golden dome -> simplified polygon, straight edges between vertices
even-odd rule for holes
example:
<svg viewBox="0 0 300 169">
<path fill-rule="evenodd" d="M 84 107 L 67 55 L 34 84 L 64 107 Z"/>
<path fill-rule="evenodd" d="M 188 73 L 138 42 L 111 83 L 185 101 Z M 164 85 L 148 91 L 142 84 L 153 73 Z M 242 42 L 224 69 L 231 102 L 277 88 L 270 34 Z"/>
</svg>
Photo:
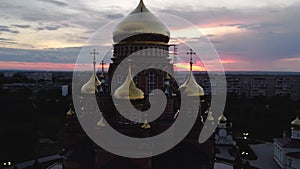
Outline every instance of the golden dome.
<svg viewBox="0 0 300 169">
<path fill-rule="evenodd" d="M 150 129 L 151 127 L 147 120 L 145 120 L 145 121 L 141 127 L 141 128 L 146 129 Z"/>
<path fill-rule="evenodd" d="M 100 78 L 102 79 L 106 78 L 105 77 L 104 73 L 101 73 Z"/>
<path fill-rule="evenodd" d="M 184 84 L 179 87 L 179 90 L 182 90 L 184 94 L 186 94 L 188 96 L 204 96 L 205 94 L 203 89 L 196 81 L 192 71 L 191 70 L 188 78 L 185 82 Z"/>
<path fill-rule="evenodd" d="M 223 115 L 222 115 L 218 118 L 219 122 L 227 122 L 227 118 Z"/>
<path fill-rule="evenodd" d="M 101 84 L 101 83 L 98 78 L 96 74 L 94 72 L 91 77 L 87 83 L 83 85 L 81 89 L 81 93 L 86 94 L 95 94 L 97 91 L 97 86 L 100 86 Z"/>
<path fill-rule="evenodd" d="M 102 116 L 98 122 L 97 123 L 98 128 L 99 127 L 103 127 L 107 125 L 104 123 L 104 120 Z"/>
<path fill-rule="evenodd" d="M 300 120 L 298 116 L 294 121 L 291 122 L 291 125 L 294 126 L 300 126 Z"/>
<path fill-rule="evenodd" d="M 75 114 L 72 110 L 71 107 L 66 114 L 67 116 L 71 116 Z"/>
<path fill-rule="evenodd" d="M 207 120 L 209 121 L 213 121 L 214 120 L 214 116 L 213 118 L 212 113 L 211 108 L 210 108 L 204 113 L 207 114 Z"/>
<path fill-rule="evenodd" d="M 166 73 L 165 81 L 166 80 L 170 80 L 171 78 L 169 74 L 170 73 Z"/>
<path fill-rule="evenodd" d="M 169 40 L 170 36 L 170 32 L 166 25 L 158 18 L 152 13 L 149 11 L 143 2 L 143 0 L 140 0 L 140 2 L 136 9 L 131 12 L 128 16 L 118 23 L 113 32 L 113 38 L 114 42 L 118 42 L 126 39 L 130 37 L 130 36 L 142 34 L 152 34 L 161 35 L 163 36 L 158 39 L 163 39 L 163 41 L 167 43 Z M 156 38 L 153 35 L 152 38 Z"/>
<path fill-rule="evenodd" d="M 133 100 L 142 99 L 144 98 L 144 94 L 143 91 L 136 87 L 136 86 L 132 78 L 131 73 L 131 67 L 129 64 L 129 68 L 127 77 L 124 83 L 118 88 L 116 90 L 114 94 L 114 97 L 118 99 L 128 99 Z"/>
</svg>

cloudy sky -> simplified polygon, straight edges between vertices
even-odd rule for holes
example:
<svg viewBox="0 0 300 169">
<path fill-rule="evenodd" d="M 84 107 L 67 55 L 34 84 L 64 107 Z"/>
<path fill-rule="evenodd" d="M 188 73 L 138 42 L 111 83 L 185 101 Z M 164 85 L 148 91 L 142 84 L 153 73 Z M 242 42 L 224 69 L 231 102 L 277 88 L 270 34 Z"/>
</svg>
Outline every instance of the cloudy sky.
<svg viewBox="0 0 300 169">
<path fill-rule="evenodd" d="M 300 71 L 300 21 L 300 0 L 211 0 L 207 1 L 191 0 L 176 1 L 172 0 L 143 0 L 150 11 L 171 14 L 184 18 L 198 27 L 212 42 L 219 54 L 226 70 L 241 71 Z M 139 0 L 25 0 L 1 0 L 0 5 L 0 69 L 31 69 L 54 70 L 72 70 L 74 64 L 79 53 L 88 40 L 101 26 L 126 15 L 137 6 Z M 184 25 L 177 29 L 171 28 L 171 32 L 179 32 L 190 29 Z M 201 39 L 196 36 L 191 35 L 186 37 L 186 41 Z M 108 41 L 106 45 L 110 45 L 111 41 Z"/>
</svg>

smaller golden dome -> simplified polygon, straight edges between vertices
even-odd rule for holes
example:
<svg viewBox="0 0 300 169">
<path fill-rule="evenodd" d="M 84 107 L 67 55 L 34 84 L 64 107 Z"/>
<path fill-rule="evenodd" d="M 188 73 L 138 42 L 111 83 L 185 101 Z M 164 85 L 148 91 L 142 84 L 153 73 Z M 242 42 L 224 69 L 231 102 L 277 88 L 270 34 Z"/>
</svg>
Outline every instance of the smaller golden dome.
<svg viewBox="0 0 300 169">
<path fill-rule="evenodd" d="M 169 74 L 170 73 L 166 73 L 165 81 L 166 80 L 170 80 L 171 78 Z"/>
<path fill-rule="evenodd" d="M 147 120 L 146 119 L 144 123 L 141 127 L 141 128 L 146 129 L 150 129 L 151 127 Z"/>
<path fill-rule="evenodd" d="M 127 77 L 125 81 L 120 87 L 115 90 L 114 97 L 118 99 L 128 99 L 133 100 L 144 99 L 144 95 L 143 91 L 136 87 L 136 86 L 132 78 L 131 73 L 131 67 L 129 64 L 129 68 Z"/>
<path fill-rule="evenodd" d="M 105 77 L 104 73 L 101 73 L 100 78 L 102 79 L 106 78 Z"/>
<path fill-rule="evenodd" d="M 179 87 L 179 90 L 182 90 L 184 94 L 186 94 L 188 96 L 204 96 L 205 94 L 203 89 L 196 81 L 192 71 L 191 70 L 188 78 L 184 83 L 184 84 Z"/>
<path fill-rule="evenodd" d="M 212 113 L 211 108 L 210 108 L 204 113 L 207 114 L 207 120 L 210 121 L 214 121 L 214 117 L 212 115 L 213 111 Z"/>
<path fill-rule="evenodd" d="M 300 120 L 298 116 L 296 119 L 291 122 L 291 125 L 294 126 L 300 126 Z"/>
<path fill-rule="evenodd" d="M 67 116 L 71 116 L 75 114 L 72 110 L 71 107 L 66 114 Z"/>
<path fill-rule="evenodd" d="M 86 94 L 93 94 L 97 93 L 97 87 L 101 85 L 101 83 L 96 74 L 94 72 L 91 77 L 87 83 L 83 85 L 81 89 L 81 93 Z"/>
<path fill-rule="evenodd" d="M 104 123 L 104 120 L 102 116 L 98 122 L 97 123 L 98 128 L 99 127 L 103 127 L 107 125 Z"/>
<path fill-rule="evenodd" d="M 219 122 L 224 123 L 222 122 L 227 122 L 227 118 L 223 115 L 222 115 L 218 118 Z"/>
</svg>

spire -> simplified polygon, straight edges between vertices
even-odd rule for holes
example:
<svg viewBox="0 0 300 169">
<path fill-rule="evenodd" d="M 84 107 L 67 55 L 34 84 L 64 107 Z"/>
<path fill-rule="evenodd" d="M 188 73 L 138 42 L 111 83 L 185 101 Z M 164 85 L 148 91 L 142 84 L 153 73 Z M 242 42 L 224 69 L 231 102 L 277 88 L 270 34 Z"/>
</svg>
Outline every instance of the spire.
<svg viewBox="0 0 300 169">
<path fill-rule="evenodd" d="M 144 0 L 140 0 L 140 1 L 136 9 L 129 14 L 137 13 L 150 12 L 145 5 L 143 1 Z"/>
<path fill-rule="evenodd" d="M 126 79 L 122 85 L 120 87 L 115 90 L 114 97 L 118 99 L 128 99 L 133 100 L 144 99 L 144 95 L 143 91 L 136 87 L 136 86 L 133 80 L 131 73 L 131 64 L 129 60 L 128 74 Z"/>
<path fill-rule="evenodd" d="M 100 54 L 97 52 L 96 53 L 96 49 L 93 49 L 93 52 L 89 53 L 93 55 L 93 72 L 96 73 L 96 55 Z"/>
<path fill-rule="evenodd" d="M 89 53 L 93 55 L 93 73 L 91 77 L 88 82 L 83 85 L 81 89 L 81 93 L 86 94 L 95 94 L 97 92 L 97 88 L 101 83 L 98 78 L 96 74 L 96 55 L 100 53 L 96 52 L 96 49 L 93 49 L 93 52 Z"/>
<path fill-rule="evenodd" d="M 197 54 L 191 49 L 189 50 L 191 51 L 186 53 L 189 55 L 190 55 L 190 71 L 192 72 L 193 59 L 193 55 Z"/>
<path fill-rule="evenodd" d="M 100 78 L 103 79 L 105 78 L 104 71 L 104 67 L 105 63 L 102 59 L 101 63 L 102 71 Z M 101 80 L 101 82 L 102 82 L 102 81 Z"/>
</svg>

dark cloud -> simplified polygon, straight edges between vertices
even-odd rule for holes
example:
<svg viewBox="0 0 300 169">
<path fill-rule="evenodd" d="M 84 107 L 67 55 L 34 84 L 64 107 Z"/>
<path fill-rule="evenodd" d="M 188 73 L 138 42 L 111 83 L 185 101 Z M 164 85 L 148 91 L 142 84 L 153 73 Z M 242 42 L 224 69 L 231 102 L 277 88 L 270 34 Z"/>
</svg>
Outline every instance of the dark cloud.
<svg viewBox="0 0 300 169">
<path fill-rule="evenodd" d="M 8 61 L 29 62 L 43 62 L 64 63 L 74 63 L 81 49 L 80 47 L 75 47 L 73 48 L 69 48 L 49 49 L 38 50 L 30 49 L 24 49 L 4 48 L 0 48 L 0 60 L 3 61 Z"/>
<path fill-rule="evenodd" d="M 53 0 L 38 0 L 40 1 L 52 4 L 63 7 L 68 6 L 70 5 L 66 3 L 61 1 Z"/>
<path fill-rule="evenodd" d="M 14 24 L 10 26 L 18 28 L 26 29 L 32 27 L 29 25 L 22 25 Z"/>
<path fill-rule="evenodd" d="M 17 44 L 19 43 L 15 42 L 13 39 L 7 38 L 0 38 L 0 44 L 2 45 L 6 45 Z"/>
<path fill-rule="evenodd" d="M 160 12 L 171 14 L 184 18 L 195 25 L 207 28 L 212 27 L 229 26 L 240 31 L 237 32 L 229 32 L 222 35 L 217 34 L 207 36 L 219 51 L 238 54 L 241 59 L 273 61 L 277 59 L 300 56 L 300 22 L 297 22 L 300 16 L 299 3 L 292 6 L 279 7 L 245 8 L 243 9 L 209 8 L 198 10 L 188 10 L 184 9 L 172 10 L 175 8 L 169 8 Z M 66 39 L 73 42 L 83 39 L 87 40 L 87 34 L 90 34 L 111 20 L 122 17 L 124 12 L 117 7 L 109 7 L 101 9 L 96 9 L 78 1 L 71 2 L 68 4 L 64 2 L 55 0 L 38 0 L 58 6 L 68 6 L 64 9 L 72 9 L 66 10 L 42 3 L 33 3 L 33 1 L 20 1 L 21 5 L 17 5 L 8 1 L 5 3 L 0 3 L 0 15 L 4 18 L 14 18 L 18 20 L 33 22 L 38 23 L 44 23 L 37 26 L 30 26 L 38 31 L 45 30 L 52 31 L 56 31 L 62 28 L 76 27 L 77 28 L 83 28 L 83 34 L 75 33 L 70 34 L 64 33 Z M 47 55 L 47 51 L 42 54 L 37 51 L 26 51 L 25 60 L 27 56 L 29 59 L 46 60 L 36 56 L 42 56 L 51 60 L 69 60 L 61 57 L 65 55 L 63 52 L 59 54 L 54 52 L 54 55 Z M 11 24 L 11 27 L 5 26 L 0 26 L 0 33 L 20 33 L 12 28 L 23 28 Z M 177 25 L 173 23 L 176 28 L 185 28 L 187 25 Z M 71 57 L 66 53 L 66 58 Z M 5 56 L 0 55 L 1 59 Z M 15 55 L 14 58 L 19 58 Z M 191 40 L 197 40 L 196 38 Z"/>
<path fill-rule="evenodd" d="M 46 26 L 40 26 L 34 29 L 37 31 L 47 30 L 50 31 L 54 31 L 59 29 L 63 27 L 59 25 L 50 25 Z"/>
<path fill-rule="evenodd" d="M 6 26 L 1 26 L 0 24 L 0 32 L 7 32 L 15 34 L 18 34 L 20 32 L 18 31 L 10 29 L 10 27 Z"/>
<path fill-rule="evenodd" d="M 295 4 L 294 6 L 284 7 L 272 7 L 252 9 L 235 9 L 229 10 L 224 8 L 214 9 L 209 9 L 201 11 L 181 11 L 181 12 L 169 10 L 168 13 L 175 14 L 184 18 L 201 28 L 203 26 L 204 28 L 215 27 L 221 27 L 226 26 L 233 27 L 226 34 L 226 28 L 224 28 L 224 34 L 216 34 L 212 37 L 209 37 L 216 48 L 219 51 L 230 53 L 238 57 L 242 60 L 250 60 L 254 62 L 265 61 L 266 63 L 286 58 L 299 57 L 300 53 L 300 22 L 296 22 L 300 16 L 300 4 Z M 237 28 L 236 32 L 232 31 L 234 28 Z M 185 28 L 184 24 L 181 28 Z"/>
<path fill-rule="evenodd" d="M 124 15 L 120 13 L 118 14 L 114 14 L 104 15 L 107 19 L 112 20 L 117 19 L 123 17 L 124 17 Z"/>
<path fill-rule="evenodd" d="M 0 41 L 0 44 L 5 45 L 19 44 L 17 42 L 9 41 Z"/>
<path fill-rule="evenodd" d="M 47 30 L 54 31 L 52 30 L 57 30 L 61 28 L 61 26 L 56 26 L 58 25 L 54 26 L 46 26 L 45 29 Z"/>
<path fill-rule="evenodd" d="M 4 38 L 0 38 L 0 41 L 12 41 L 12 39 Z"/>
<path fill-rule="evenodd" d="M 91 46 L 85 46 L 84 48 L 82 47 L 57 48 L 52 48 L 40 50 L 32 49 L 24 49 L 4 48 L 0 48 L 0 60 L 3 61 L 7 61 L 28 62 L 41 62 L 62 63 L 76 63 L 78 57 L 81 52 L 82 54 L 87 57 L 84 57 L 81 63 L 91 63 L 90 52 L 91 51 L 96 48 L 99 52 L 104 51 L 108 52 L 107 51 L 107 47 Z M 109 53 L 105 55 L 110 56 L 105 59 L 105 62 L 110 62 L 111 53 Z"/>
</svg>

